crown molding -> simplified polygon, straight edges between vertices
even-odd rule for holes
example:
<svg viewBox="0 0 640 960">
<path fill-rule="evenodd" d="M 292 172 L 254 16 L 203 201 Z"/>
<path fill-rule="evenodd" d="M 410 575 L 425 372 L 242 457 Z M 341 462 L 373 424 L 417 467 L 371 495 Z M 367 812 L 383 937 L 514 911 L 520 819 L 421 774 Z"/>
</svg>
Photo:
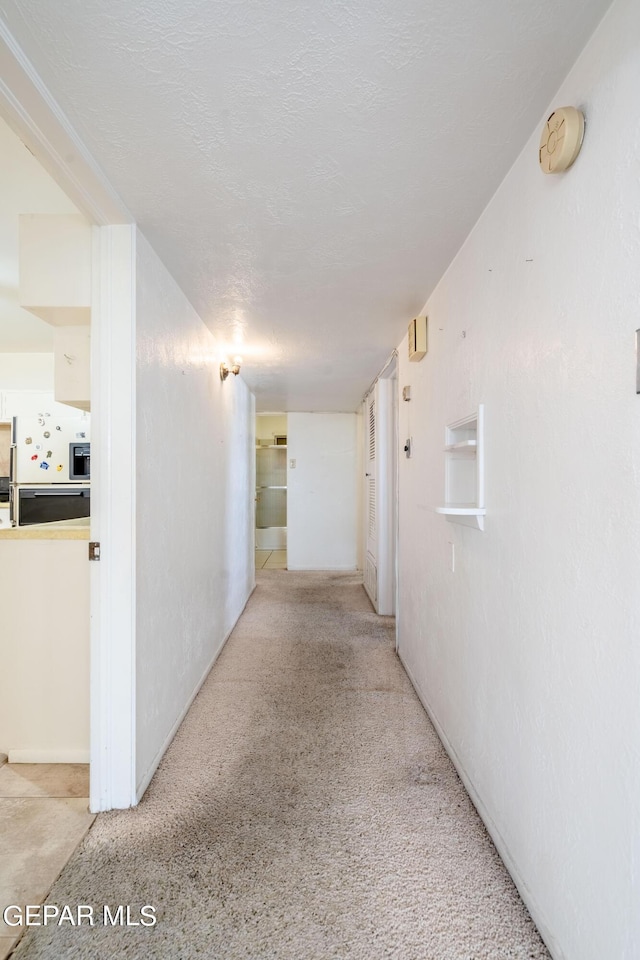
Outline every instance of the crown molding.
<svg viewBox="0 0 640 960">
<path fill-rule="evenodd" d="M 1 18 L 0 19 L 0 114 L 57 183 L 92 223 L 99 225 L 133 223 L 134 219 L 101 169 L 78 136 L 65 115 Z"/>
</svg>

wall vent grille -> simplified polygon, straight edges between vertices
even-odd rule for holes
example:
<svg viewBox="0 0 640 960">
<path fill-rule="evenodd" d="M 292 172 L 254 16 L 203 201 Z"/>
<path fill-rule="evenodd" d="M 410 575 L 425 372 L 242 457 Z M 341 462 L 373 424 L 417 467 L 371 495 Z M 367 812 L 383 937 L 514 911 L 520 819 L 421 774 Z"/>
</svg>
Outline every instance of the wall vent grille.
<svg viewBox="0 0 640 960">
<path fill-rule="evenodd" d="M 369 478 L 368 501 L 368 520 L 369 538 L 374 541 L 376 537 L 376 499 L 375 478 Z"/>
<path fill-rule="evenodd" d="M 375 401 L 373 398 L 370 403 L 369 412 L 369 458 L 371 461 L 375 460 L 376 450 L 376 429 Z"/>
<path fill-rule="evenodd" d="M 365 563 L 365 571 L 364 582 L 365 588 L 375 606 L 377 599 L 377 570 L 376 565 L 373 559 L 370 555 L 367 555 Z"/>
</svg>

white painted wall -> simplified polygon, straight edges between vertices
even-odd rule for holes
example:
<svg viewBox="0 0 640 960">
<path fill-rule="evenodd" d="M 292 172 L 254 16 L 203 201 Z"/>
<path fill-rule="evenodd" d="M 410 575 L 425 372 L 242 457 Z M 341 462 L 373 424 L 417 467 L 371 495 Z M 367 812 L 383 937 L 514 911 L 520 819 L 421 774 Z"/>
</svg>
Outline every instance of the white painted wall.
<svg viewBox="0 0 640 960">
<path fill-rule="evenodd" d="M 89 567 L 86 540 L 20 540 L 0 538 L 0 627 L 1 649 L 0 674 L 0 752 L 8 753 L 12 762 L 89 762 Z"/>
<path fill-rule="evenodd" d="M 586 111 L 587 129 L 581 156 L 566 175 L 545 178 L 537 167 L 537 147 L 543 119 L 428 303 L 430 346 L 425 360 L 408 364 L 406 339 L 400 347 L 399 387 L 411 383 L 413 400 L 399 404 L 400 437 L 414 436 L 413 459 L 400 458 L 400 652 L 554 955 L 565 960 L 628 960 L 640 956 L 640 706 L 640 396 L 636 396 L 634 332 L 639 325 L 640 281 L 640 7 L 635 0 L 616 2 L 548 109 L 574 103 Z M 481 401 L 486 405 L 486 533 L 456 525 L 433 513 L 444 497 L 444 425 L 473 411 Z M 450 571 L 450 540 L 456 545 L 456 568 Z"/>
<path fill-rule="evenodd" d="M 270 414 L 258 414 L 256 418 L 256 435 L 257 439 L 273 441 L 275 436 L 287 435 L 287 414 Z"/>
<path fill-rule="evenodd" d="M 137 249 L 137 663 L 137 781 L 139 790 L 145 787 L 180 720 L 240 614 L 255 583 L 253 549 L 255 462 L 254 399 L 240 376 L 219 380 L 219 353 L 211 335 L 143 236 L 138 232 Z"/>
<path fill-rule="evenodd" d="M 21 389 L 49 391 L 53 394 L 54 386 L 54 351 L 43 353 L 0 353 L 0 390 L 11 389 Z"/>
<path fill-rule="evenodd" d="M 358 419 L 356 413 L 288 413 L 288 529 L 287 566 L 291 570 L 321 569 L 352 570 L 357 569 L 359 495 L 357 474 L 358 454 Z M 296 461 L 296 469 L 291 469 L 291 459 Z"/>
<path fill-rule="evenodd" d="M 91 748 L 90 809 L 94 812 L 131 806 L 137 801 L 135 755 L 135 715 L 136 503 L 136 227 L 132 224 L 112 224 L 94 228 L 92 272 L 91 374 L 92 414 L 91 539 L 101 543 L 100 563 L 90 563 L 91 631 L 91 679 L 90 692 Z"/>
</svg>

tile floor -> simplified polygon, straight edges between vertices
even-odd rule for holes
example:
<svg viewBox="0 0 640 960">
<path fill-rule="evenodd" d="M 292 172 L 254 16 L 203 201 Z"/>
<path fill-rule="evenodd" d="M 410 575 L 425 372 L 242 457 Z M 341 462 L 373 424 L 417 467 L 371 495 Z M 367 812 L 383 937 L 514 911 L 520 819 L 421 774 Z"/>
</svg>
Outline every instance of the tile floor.
<svg viewBox="0 0 640 960">
<path fill-rule="evenodd" d="M 255 550 L 255 562 L 256 570 L 261 569 L 287 569 L 287 550 Z"/>
<path fill-rule="evenodd" d="M 6 906 L 42 903 L 52 885 L 95 819 L 88 811 L 89 765 L 65 764 L 5 764 L 0 767 L 0 960 L 8 958 L 24 930 L 6 925 L 1 918 Z"/>
</svg>

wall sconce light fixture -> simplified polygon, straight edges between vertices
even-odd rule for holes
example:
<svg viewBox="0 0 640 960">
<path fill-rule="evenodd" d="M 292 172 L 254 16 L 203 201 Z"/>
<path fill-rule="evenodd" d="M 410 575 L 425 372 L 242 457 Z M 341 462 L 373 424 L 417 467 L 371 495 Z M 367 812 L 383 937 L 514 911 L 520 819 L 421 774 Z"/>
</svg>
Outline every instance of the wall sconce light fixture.
<svg viewBox="0 0 640 960">
<path fill-rule="evenodd" d="M 230 372 L 237 376 L 240 371 L 240 366 L 242 362 L 242 357 L 236 356 L 231 364 L 226 359 L 221 362 L 220 367 L 220 377 L 222 381 L 226 380 Z"/>
</svg>

